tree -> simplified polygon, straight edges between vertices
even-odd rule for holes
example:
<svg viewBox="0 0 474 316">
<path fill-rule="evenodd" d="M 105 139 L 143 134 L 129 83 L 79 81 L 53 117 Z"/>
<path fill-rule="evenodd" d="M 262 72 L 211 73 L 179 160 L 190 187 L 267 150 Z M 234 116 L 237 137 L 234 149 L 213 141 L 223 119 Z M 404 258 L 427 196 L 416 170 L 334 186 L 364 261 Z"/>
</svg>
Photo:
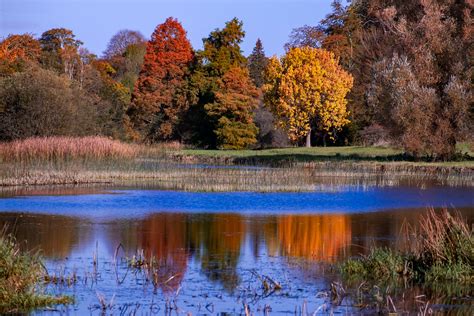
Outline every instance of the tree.
<svg viewBox="0 0 474 316">
<path fill-rule="evenodd" d="M 169 18 L 162 24 L 157 26 L 148 43 L 143 65 L 132 98 L 132 104 L 128 110 L 128 114 L 133 128 L 138 134 L 140 138 L 150 141 L 180 139 L 178 127 L 189 106 L 186 90 L 186 81 L 189 74 L 189 67 L 193 57 L 192 47 L 181 24 L 175 18 Z"/>
<path fill-rule="evenodd" d="M 71 80 L 72 79 L 79 63 L 80 58 L 77 50 L 83 43 L 75 38 L 75 36 L 71 30 L 63 28 L 54 28 L 43 33 L 39 40 L 43 51 L 42 62 L 45 68 L 54 70 L 58 72 L 67 74 Z"/>
<path fill-rule="evenodd" d="M 285 49 L 289 50 L 296 47 L 304 47 L 306 46 L 316 48 L 320 48 L 324 39 L 325 35 L 324 30 L 319 26 L 314 26 L 304 25 L 304 26 L 293 29 L 289 37 L 289 41 L 285 45 Z"/>
<path fill-rule="evenodd" d="M 264 84 L 264 73 L 268 60 L 265 54 L 262 43 L 260 39 L 258 39 L 254 48 L 251 54 L 248 59 L 248 63 L 249 73 L 256 87 L 259 88 Z"/>
<path fill-rule="evenodd" d="M 35 136 L 74 135 L 100 134 L 100 128 L 98 121 L 97 110 L 99 106 L 96 100 L 75 87 L 71 81 L 66 78 L 58 76 L 56 73 L 34 66 L 26 71 L 16 73 L 0 80 L 0 140 L 4 141 Z"/>
<path fill-rule="evenodd" d="M 124 54 L 130 45 L 135 45 L 145 43 L 146 41 L 143 35 L 138 31 L 128 30 L 124 29 L 116 33 L 110 40 L 105 51 L 104 51 L 103 55 L 105 59 L 112 59 L 113 57 L 125 55 Z"/>
<path fill-rule="evenodd" d="M 252 110 L 255 109 L 258 103 L 258 92 L 249 77 L 247 69 L 240 67 L 230 68 L 219 81 L 219 89 L 216 93 L 214 102 L 205 105 L 205 109 L 210 117 L 217 121 L 214 131 L 217 137 L 217 147 L 224 149 L 242 149 L 254 144 L 256 141 L 256 135 L 258 131 L 253 121 L 253 117 Z"/>
<path fill-rule="evenodd" d="M 14 35 L 10 35 L 0 42 L 0 75 L 7 75 L 20 70 L 24 67 L 25 63 L 29 62 L 38 63 L 41 51 L 39 42 L 30 34 Z"/>
<path fill-rule="evenodd" d="M 246 59 L 243 55 L 240 46 L 245 34 L 242 22 L 235 18 L 225 24 L 224 29 L 217 29 L 204 39 L 204 50 L 198 53 L 199 63 L 194 72 L 191 83 L 196 87 L 197 103 L 192 107 L 191 116 L 194 120 L 199 122 L 198 126 L 194 125 L 193 132 L 196 142 L 206 147 L 233 148 L 243 148 L 255 143 L 257 130 L 253 122 L 253 112 L 257 103 L 258 92 L 252 82 L 247 69 Z"/>
<path fill-rule="evenodd" d="M 445 1 L 430 0 L 408 1 L 410 2 L 381 0 L 374 3 L 368 2 L 366 12 L 368 22 L 361 39 L 362 43 L 357 52 L 358 58 L 358 69 L 356 73 L 360 102 L 365 102 L 373 112 L 373 120 L 388 129 L 393 141 L 415 157 L 426 156 L 436 159 L 451 159 L 456 152 L 456 143 L 472 135 L 472 112 L 473 104 L 472 81 L 473 76 L 472 59 L 472 19 L 468 13 L 472 11 L 472 5 L 467 2 L 451 0 Z"/>
<path fill-rule="evenodd" d="M 267 106 L 271 108 L 279 119 L 280 125 L 288 131 L 291 138 L 296 141 L 302 137 L 306 137 L 306 146 L 311 147 L 311 130 L 316 128 L 322 131 L 326 135 L 333 137 L 335 132 L 339 130 L 348 123 L 346 107 L 347 103 L 346 96 L 353 84 L 352 76 L 341 68 L 333 53 L 321 49 L 306 47 L 292 48 L 280 61 L 274 56 L 270 61 L 267 71 L 267 83 L 265 87 L 265 95 L 264 99 Z"/>
<path fill-rule="evenodd" d="M 237 66 L 241 66 L 245 65 L 246 60 L 242 53 L 240 46 L 246 33 L 243 30 L 243 23 L 236 18 L 226 23 L 226 25 L 222 30 L 218 29 L 210 33 L 209 37 L 203 39 L 204 49 L 201 53 L 201 57 L 206 65 L 206 68 L 210 76 L 221 76 L 231 68 Z"/>
</svg>

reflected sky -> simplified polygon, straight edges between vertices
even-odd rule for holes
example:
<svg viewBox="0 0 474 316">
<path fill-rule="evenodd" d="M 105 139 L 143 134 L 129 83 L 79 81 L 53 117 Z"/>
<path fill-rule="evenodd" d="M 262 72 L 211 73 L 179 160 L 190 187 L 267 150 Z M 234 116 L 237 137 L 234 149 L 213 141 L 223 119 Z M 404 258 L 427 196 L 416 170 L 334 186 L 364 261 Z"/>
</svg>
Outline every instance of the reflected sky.
<svg viewBox="0 0 474 316">
<path fill-rule="evenodd" d="M 474 205 L 474 196 L 472 188 L 458 187 L 431 187 L 423 189 L 415 187 L 377 187 L 363 188 L 348 186 L 335 191 L 326 192 L 322 191 L 303 193 L 260 193 L 250 192 L 204 193 L 168 191 L 142 190 L 117 190 L 106 193 L 78 195 L 50 196 L 33 196 L 13 197 L 0 199 L 0 212 L 27 212 L 42 213 L 109 220 L 115 218 L 138 218 L 158 212 L 214 213 L 233 212 L 249 214 L 320 213 L 356 213 L 392 209 L 435 207 L 469 207 Z"/>
</svg>

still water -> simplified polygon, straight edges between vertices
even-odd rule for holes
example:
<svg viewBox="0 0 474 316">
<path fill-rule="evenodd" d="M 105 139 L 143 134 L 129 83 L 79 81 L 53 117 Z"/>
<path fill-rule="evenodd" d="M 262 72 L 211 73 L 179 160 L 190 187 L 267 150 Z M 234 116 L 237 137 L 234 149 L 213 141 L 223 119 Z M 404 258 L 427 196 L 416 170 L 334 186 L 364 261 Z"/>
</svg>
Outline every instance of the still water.
<svg viewBox="0 0 474 316">
<path fill-rule="evenodd" d="M 60 276 L 77 275 L 77 283 L 70 285 L 48 285 L 47 292 L 75 295 L 75 305 L 54 310 L 42 310 L 35 313 L 67 312 L 73 314 L 101 314 L 98 295 L 111 303 L 106 314 L 187 314 L 244 313 L 244 303 L 254 314 L 303 313 L 360 313 L 349 298 L 338 305 L 331 304 L 328 292 L 333 281 L 340 281 L 332 265 L 349 256 L 367 253 L 370 246 L 403 247 L 404 228 L 409 224 L 415 226 L 427 207 L 456 207 L 472 223 L 474 219 L 474 196 L 472 188 L 458 187 L 349 187 L 307 193 L 195 193 L 124 188 L 51 190 L 16 192 L 0 199 L 0 225 L 6 224 L 25 249 L 36 250 L 40 248 L 50 274 Z M 407 287 L 394 296 L 395 304 L 407 311 L 417 311 L 419 307 L 413 298 L 420 294 L 434 311 L 473 312 L 474 301 L 465 299 L 461 301 L 423 288 Z M 148 258 L 153 255 L 156 259 L 153 276 L 142 270 L 130 268 L 127 261 L 135 256 Z M 273 290 L 272 281 L 281 285 L 281 290 Z M 264 279 L 271 287 L 265 291 Z"/>
</svg>

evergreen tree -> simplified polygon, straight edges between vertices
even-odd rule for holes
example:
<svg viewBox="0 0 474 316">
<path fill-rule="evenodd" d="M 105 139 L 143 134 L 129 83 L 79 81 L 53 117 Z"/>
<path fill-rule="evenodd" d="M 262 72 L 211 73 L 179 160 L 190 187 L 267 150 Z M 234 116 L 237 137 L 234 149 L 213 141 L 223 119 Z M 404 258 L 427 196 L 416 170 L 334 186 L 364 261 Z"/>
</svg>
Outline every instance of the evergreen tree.
<svg viewBox="0 0 474 316">
<path fill-rule="evenodd" d="M 260 39 L 258 39 L 254 48 L 251 54 L 248 59 L 248 63 L 249 73 L 256 87 L 261 88 L 264 83 L 264 72 L 268 61 L 265 54 L 262 43 Z"/>
<path fill-rule="evenodd" d="M 240 46 L 245 34 L 242 28 L 243 23 L 234 17 L 223 29 L 217 29 L 204 39 L 204 50 L 197 55 L 201 62 L 194 73 L 191 82 L 197 87 L 199 100 L 192 110 L 192 115 L 189 121 L 194 125 L 193 132 L 194 142 L 206 147 L 233 148 L 244 148 L 256 142 L 256 135 L 258 131 L 253 121 L 253 112 L 257 103 L 258 92 L 252 82 L 246 67 L 246 59 L 243 55 Z"/>
</svg>

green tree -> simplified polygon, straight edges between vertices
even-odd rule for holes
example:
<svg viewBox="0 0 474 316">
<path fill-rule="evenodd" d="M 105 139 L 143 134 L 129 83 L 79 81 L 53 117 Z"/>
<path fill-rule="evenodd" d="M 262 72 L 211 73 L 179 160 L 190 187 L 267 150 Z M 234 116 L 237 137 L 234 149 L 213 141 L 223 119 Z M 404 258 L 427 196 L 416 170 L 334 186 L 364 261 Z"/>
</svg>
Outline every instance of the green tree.
<svg viewBox="0 0 474 316">
<path fill-rule="evenodd" d="M 191 120 L 199 122 L 193 129 L 194 139 L 203 146 L 208 147 L 231 148 L 244 148 L 256 142 L 257 129 L 253 121 L 253 110 L 255 109 L 258 93 L 250 78 L 246 65 L 246 59 L 243 55 L 240 46 L 245 34 L 242 22 L 235 18 L 225 24 L 224 29 L 217 29 L 204 39 L 204 50 L 198 53 L 198 62 L 191 81 L 195 89 L 198 101 L 191 111 Z"/>
<path fill-rule="evenodd" d="M 76 37 L 71 30 L 63 28 L 54 28 L 43 33 L 39 39 L 43 53 L 42 59 L 42 63 L 45 68 L 54 70 L 60 73 L 64 73 L 68 75 L 70 79 L 72 79 L 79 63 L 78 48 L 84 43 L 74 38 Z"/>
<path fill-rule="evenodd" d="M 248 59 L 248 63 L 249 73 L 256 87 L 259 88 L 263 86 L 264 82 L 264 74 L 265 70 L 268 60 L 265 54 L 262 43 L 260 39 L 258 39 L 254 48 L 251 54 Z"/>
<path fill-rule="evenodd" d="M 59 76 L 54 72 L 34 66 L 26 71 L 16 73 L 0 80 L 0 140 L 10 140 L 35 136 L 72 135 L 100 134 L 101 130 L 98 120 L 98 109 L 104 107 L 99 99 L 95 99 L 81 90 L 72 82 L 66 78 Z"/>
</svg>

